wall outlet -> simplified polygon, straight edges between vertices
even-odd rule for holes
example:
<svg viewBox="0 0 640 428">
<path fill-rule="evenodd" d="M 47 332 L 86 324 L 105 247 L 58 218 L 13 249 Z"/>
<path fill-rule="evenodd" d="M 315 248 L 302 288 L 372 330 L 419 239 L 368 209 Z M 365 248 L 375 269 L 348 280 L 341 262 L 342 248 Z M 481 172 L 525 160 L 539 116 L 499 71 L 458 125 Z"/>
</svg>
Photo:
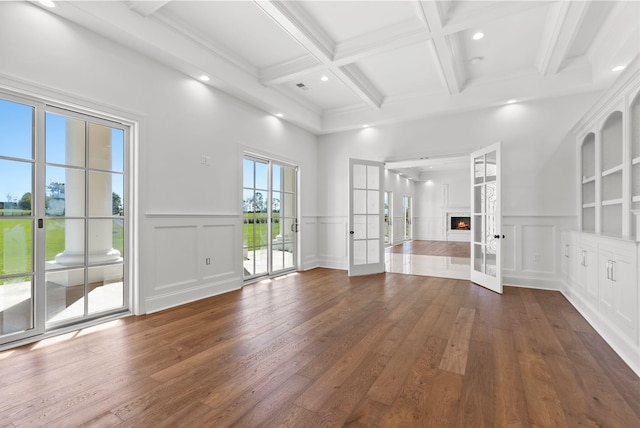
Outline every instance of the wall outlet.
<svg viewBox="0 0 640 428">
<path fill-rule="evenodd" d="M 210 265 L 211 263 L 211 258 L 206 258 L 205 261 L 205 265 Z"/>
</svg>

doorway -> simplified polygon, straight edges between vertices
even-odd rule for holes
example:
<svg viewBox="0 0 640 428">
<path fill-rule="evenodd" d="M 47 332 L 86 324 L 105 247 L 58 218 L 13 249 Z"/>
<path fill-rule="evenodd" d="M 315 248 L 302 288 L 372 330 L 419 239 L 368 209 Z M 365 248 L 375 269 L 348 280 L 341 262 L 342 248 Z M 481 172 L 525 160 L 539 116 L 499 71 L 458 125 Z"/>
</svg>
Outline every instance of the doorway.
<svg viewBox="0 0 640 428">
<path fill-rule="evenodd" d="M 391 246 L 393 243 L 393 218 L 392 220 L 393 212 L 393 195 L 392 191 L 385 191 L 384 194 L 384 242 L 385 246 Z"/>
<path fill-rule="evenodd" d="M 404 241 L 410 241 L 412 238 L 412 197 L 408 195 L 403 195 L 403 206 L 404 228 L 403 227 L 404 234 Z"/>
<path fill-rule="evenodd" d="M 243 160 L 243 250 L 244 281 L 250 281 L 262 277 L 272 276 L 295 270 L 297 265 L 297 234 L 298 230 L 297 211 L 297 167 L 257 156 L 246 154 Z"/>
<path fill-rule="evenodd" d="M 129 147 L 129 127 L 115 122 L 63 109 L 31 99 L 2 94 L 0 100 L 0 227 L 0 344 L 31 337 L 62 327 L 129 310 L 129 290 L 127 274 L 128 220 L 126 155 Z"/>
</svg>

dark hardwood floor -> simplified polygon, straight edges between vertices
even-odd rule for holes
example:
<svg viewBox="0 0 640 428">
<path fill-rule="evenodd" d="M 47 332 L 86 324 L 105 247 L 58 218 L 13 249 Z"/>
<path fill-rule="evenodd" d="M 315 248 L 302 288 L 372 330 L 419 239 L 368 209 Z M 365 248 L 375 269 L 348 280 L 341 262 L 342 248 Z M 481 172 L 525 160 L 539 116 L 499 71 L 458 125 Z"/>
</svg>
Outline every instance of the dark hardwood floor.
<svg viewBox="0 0 640 428">
<path fill-rule="evenodd" d="M 503 427 L 507 426 L 572 427 L 583 426 L 640 427 L 640 380 L 559 293 L 507 287 L 502 297 L 466 281 L 392 274 L 348 278 L 344 271 L 317 269 L 275 280 L 256 283 L 240 290 L 146 316 L 129 318 L 0 353 L 0 426 L 184 427 L 269 426 L 316 427 L 320 426 L 405 427 Z"/>
<path fill-rule="evenodd" d="M 436 256 L 463 257 L 470 258 L 470 242 L 441 241 L 423 240 L 412 240 L 395 245 L 390 248 L 390 252 L 397 253 Z"/>
</svg>

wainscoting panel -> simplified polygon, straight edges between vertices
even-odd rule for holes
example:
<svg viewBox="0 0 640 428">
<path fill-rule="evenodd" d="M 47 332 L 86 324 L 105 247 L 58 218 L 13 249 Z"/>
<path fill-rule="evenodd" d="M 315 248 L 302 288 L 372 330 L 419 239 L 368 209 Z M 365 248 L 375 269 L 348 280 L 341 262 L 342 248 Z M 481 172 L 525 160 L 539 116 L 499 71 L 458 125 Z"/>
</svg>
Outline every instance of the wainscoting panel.
<svg viewBox="0 0 640 428">
<path fill-rule="evenodd" d="M 319 243 L 318 248 L 319 258 L 319 265 L 323 267 L 339 269 L 348 269 L 348 251 L 347 247 L 348 241 L 348 219 L 345 215 L 338 217 L 318 217 L 318 237 Z"/>
<path fill-rule="evenodd" d="M 302 251 L 301 266 L 300 270 L 308 270 L 319 266 L 319 255 L 318 250 L 319 246 L 318 235 L 318 221 L 317 217 L 306 216 L 301 218 L 301 227 L 299 237 L 302 241 L 302 246 L 300 247 Z"/>
<path fill-rule="evenodd" d="M 561 268 L 558 262 L 560 247 L 560 230 L 574 228 L 577 221 L 576 216 L 514 216 L 504 215 L 503 220 L 503 233 L 505 237 L 503 244 L 503 283 L 507 285 L 556 290 L 561 290 Z"/>
<path fill-rule="evenodd" d="M 446 236 L 444 233 L 445 228 L 442 217 L 438 216 L 439 217 L 414 217 L 414 239 L 421 240 L 435 240 L 442 241 L 446 240 Z"/>
<path fill-rule="evenodd" d="M 213 215 L 163 214 L 153 213 L 146 216 L 144 233 L 147 237 L 146 244 L 141 250 L 141 270 L 152 270 L 143 277 L 153 278 L 152 284 L 141 284 L 141 299 L 144 303 L 143 312 L 150 313 L 233 290 L 241 287 L 243 279 L 242 250 L 242 217 L 233 215 Z"/>
</svg>

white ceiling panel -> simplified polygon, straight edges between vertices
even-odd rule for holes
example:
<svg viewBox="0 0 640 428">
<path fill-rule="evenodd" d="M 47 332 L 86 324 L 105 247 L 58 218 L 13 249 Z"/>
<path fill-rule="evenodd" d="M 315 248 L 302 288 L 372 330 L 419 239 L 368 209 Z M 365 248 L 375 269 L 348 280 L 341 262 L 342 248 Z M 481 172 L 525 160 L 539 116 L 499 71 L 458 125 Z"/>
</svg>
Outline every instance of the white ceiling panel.
<svg viewBox="0 0 640 428">
<path fill-rule="evenodd" d="M 370 80 L 381 92 L 384 96 L 403 95 L 415 93 L 429 93 L 445 91 L 438 70 L 438 65 L 434 57 L 431 41 L 407 46 L 363 59 L 357 63 L 358 67 L 368 76 Z"/>
<path fill-rule="evenodd" d="M 460 37 L 465 55 L 464 59 L 468 65 L 468 75 L 470 79 L 489 78 L 522 72 L 534 69 L 546 27 L 548 12 L 547 6 L 528 10 L 527 12 L 514 15 L 471 28 L 461 33 Z M 473 35 L 478 32 L 484 33 L 484 37 L 479 40 L 473 40 Z M 471 64 L 471 60 L 475 58 L 481 59 L 479 63 Z"/>
<path fill-rule="evenodd" d="M 412 2 L 401 1 L 301 1 L 300 6 L 305 9 L 337 44 L 366 34 L 372 33 L 393 25 L 408 21 L 418 21 Z"/>
<path fill-rule="evenodd" d="M 173 19 L 204 37 L 211 43 L 241 58 L 254 67 L 261 68 L 288 61 L 305 55 L 306 51 L 299 46 L 295 41 L 250 1 L 171 1 L 160 10 L 163 16 Z"/>
<path fill-rule="evenodd" d="M 287 94 L 292 94 L 314 104 L 322 110 L 328 110 L 348 106 L 363 104 L 362 100 L 354 93 L 333 73 L 328 71 L 313 72 L 293 81 L 280 85 L 275 88 L 284 87 Z M 324 77 L 328 77 L 326 81 L 320 80 Z M 304 85 L 302 87 L 297 85 Z"/>
</svg>

